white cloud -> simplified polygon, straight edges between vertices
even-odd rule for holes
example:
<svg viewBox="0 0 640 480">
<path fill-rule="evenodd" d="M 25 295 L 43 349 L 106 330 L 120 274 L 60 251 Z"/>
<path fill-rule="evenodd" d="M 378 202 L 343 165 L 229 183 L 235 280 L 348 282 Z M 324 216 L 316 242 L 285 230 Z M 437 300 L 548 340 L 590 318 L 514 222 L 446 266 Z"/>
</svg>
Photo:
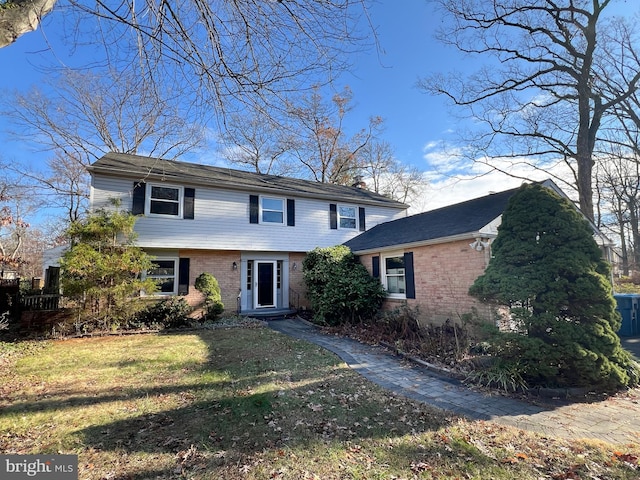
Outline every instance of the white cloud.
<svg viewBox="0 0 640 480">
<path fill-rule="evenodd" d="M 474 161 L 470 160 L 462 149 L 451 147 L 433 142 L 428 142 L 424 148 L 424 158 L 428 167 L 426 174 L 429 184 L 420 199 L 411 206 L 410 213 L 436 209 L 487 195 L 493 192 L 499 192 L 518 187 L 525 181 L 541 181 L 551 178 L 572 198 L 574 194 L 556 179 L 558 178 L 570 180 L 571 176 L 566 165 L 561 162 L 554 162 L 534 168 L 530 163 L 531 159 L 519 158 L 491 159 L 491 164 L 499 166 L 504 173 L 493 168 L 481 159 Z"/>
</svg>

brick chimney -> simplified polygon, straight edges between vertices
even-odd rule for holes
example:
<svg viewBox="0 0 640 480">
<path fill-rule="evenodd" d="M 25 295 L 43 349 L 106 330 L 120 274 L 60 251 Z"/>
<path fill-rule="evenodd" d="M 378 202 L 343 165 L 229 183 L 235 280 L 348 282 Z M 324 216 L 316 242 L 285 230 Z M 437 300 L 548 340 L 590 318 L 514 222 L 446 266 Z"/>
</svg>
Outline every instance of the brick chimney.
<svg viewBox="0 0 640 480">
<path fill-rule="evenodd" d="M 363 189 L 367 190 L 367 185 L 365 181 L 364 183 L 363 177 L 358 175 L 358 176 L 355 177 L 354 182 L 352 185 L 352 187 Z"/>
</svg>

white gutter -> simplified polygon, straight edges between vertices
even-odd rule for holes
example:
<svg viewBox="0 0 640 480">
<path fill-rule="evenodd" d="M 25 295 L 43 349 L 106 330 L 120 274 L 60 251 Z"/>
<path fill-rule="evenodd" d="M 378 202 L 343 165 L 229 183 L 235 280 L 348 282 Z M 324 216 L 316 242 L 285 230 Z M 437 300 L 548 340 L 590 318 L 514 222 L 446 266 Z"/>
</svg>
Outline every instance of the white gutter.
<svg viewBox="0 0 640 480">
<path fill-rule="evenodd" d="M 474 240 L 477 238 L 484 238 L 491 239 L 496 237 L 496 234 L 483 233 L 482 231 L 477 231 L 475 232 L 471 232 L 433 239 L 407 243 L 401 244 L 396 244 L 387 246 L 361 250 L 356 250 L 352 252 L 357 255 L 361 255 L 389 251 L 394 251 L 402 249 L 413 248 L 465 240 Z"/>
</svg>

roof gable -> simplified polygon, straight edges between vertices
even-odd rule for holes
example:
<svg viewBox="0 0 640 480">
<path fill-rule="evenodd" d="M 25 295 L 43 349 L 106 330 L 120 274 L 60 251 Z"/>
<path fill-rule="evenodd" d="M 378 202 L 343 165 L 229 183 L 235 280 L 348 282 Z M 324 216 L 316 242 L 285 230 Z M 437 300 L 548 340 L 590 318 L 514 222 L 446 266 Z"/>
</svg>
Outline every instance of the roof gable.
<svg viewBox="0 0 640 480">
<path fill-rule="evenodd" d="M 266 193 L 297 196 L 363 204 L 383 206 L 402 210 L 409 207 L 405 204 L 365 189 L 264 174 L 165 159 L 118 153 L 108 153 L 88 167 L 89 173 L 131 178 L 135 180 L 165 180 L 163 181 L 250 191 L 256 193 Z"/>
</svg>

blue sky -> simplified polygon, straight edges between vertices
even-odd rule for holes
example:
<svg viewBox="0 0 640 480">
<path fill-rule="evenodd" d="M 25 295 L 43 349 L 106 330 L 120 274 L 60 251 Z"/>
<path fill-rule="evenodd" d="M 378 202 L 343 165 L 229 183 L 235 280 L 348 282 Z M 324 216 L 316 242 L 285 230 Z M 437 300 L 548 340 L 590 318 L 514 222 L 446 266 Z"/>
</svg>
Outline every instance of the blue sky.
<svg viewBox="0 0 640 480">
<path fill-rule="evenodd" d="M 338 88 L 349 84 L 354 96 L 355 109 L 351 114 L 350 126 L 355 130 L 366 126 L 369 116 L 378 115 L 384 118 L 386 127 L 383 137 L 393 146 L 398 159 L 430 173 L 431 183 L 417 209 L 422 210 L 434 208 L 517 186 L 521 181 L 496 174 L 466 181 L 444 177 L 433 169 L 440 164 L 447 164 L 439 147 L 450 140 L 458 125 L 442 98 L 431 96 L 415 87 L 417 79 L 430 73 L 473 68 L 473 61 L 458 52 L 435 41 L 433 35 L 442 20 L 428 0 L 382 0 L 371 7 L 372 23 L 377 27 L 381 46 L 384 51 L 378 56 L 373 52 L 355 57 L 353 72 L 344 75 Z M 43 75 L 36 66 L 56 55 L 63 62 L 74 62 L 73 58 L 65 57 L 65 50 L 58 44 L 59 27 L 64 15 L 55 11 L 45 19 L 43 28 L 22 37 L 13 45 L 0 49 L 0 63 L 3 72 L 0 78 L 0 87 L 5 94 L 15 89 L 27 89 Z M 10 141 L 6 133 L 8 126 L 6 120 L 0 117 L 0 139 L 4 146 L 2 155 L 4 159 L 19 162 L 43 163 L 52 155 L 48 152 L 34 152 L 31 146 Z M 635 0 L 614 0 L 616 13 L 629 14 L 638 8 Z M 477 172 L 469 165 L 465 175 L 472 179 Z"/>
</svg>

